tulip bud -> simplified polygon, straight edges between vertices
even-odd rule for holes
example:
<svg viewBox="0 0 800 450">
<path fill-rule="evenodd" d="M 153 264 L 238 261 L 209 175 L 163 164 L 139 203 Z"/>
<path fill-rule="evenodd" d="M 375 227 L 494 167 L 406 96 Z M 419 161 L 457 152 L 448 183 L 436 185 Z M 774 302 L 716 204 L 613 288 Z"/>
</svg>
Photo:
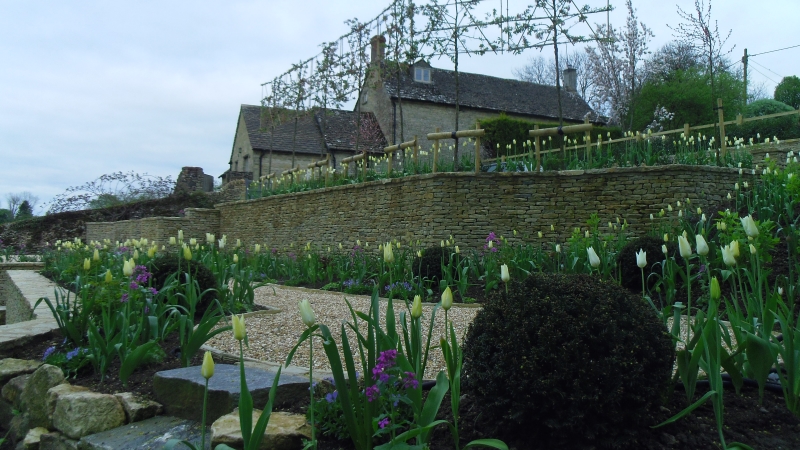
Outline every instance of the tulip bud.
<svg viewBox="0 0 800 450">
<path fill-rule="evenodd" d="M 590 265 L 594 268 L 598 268 L 599 267 L 601 262 L 597 254 L 593 248 L 594 247 L 589 247 L 587 250 Z"/>
<path fill-rule="evenodd" d="M 753 238 L 758 237 L 759 233 L 758 227 L 752 217 L 752 215 L 749 215 L 740 219 L 743 227 L 748 237 L 752 237 Z"/>
<path fill-rule="evenodd" d="M 169 244 L 172 245 L 176 245 L 176 238 L 174 236 L 169 238 Z"/>
<path fill-rule="evenodd" d="M 453 297 L 452 292 L 449 285 L 442 294 L 441 297 L 441 302 L 443 310 L 448 310 L 452 307 L 453 301 Z M 420 296 L 414 296 L 416 301 L 416 297 Z"/>
<path fill-rule="evenodd" d="M 86 271 L 90 270 L 91 266 L 91 261 L 89 258 L 85 258 L 84 260 L 83 267 L 85 271 Z"/>
<path fill-rule="evenodd" d="M 668 253 L 668 249 L 666 245 L 662 245 L 662 253 L 666 256 Z"/>
<path fill-rule="evenodd" d="M 418 258 L 422 258 L 423 254 L 424 253 L 420 250 L 417 251 L 417 256 Z"/>
<path fill-rule="evenodd" d="M 543 234 L 540 230 L 538 233 L 537 231 L 538 238 L 543 238 Z"/>
<path fill-rule="evenodd" d="M 133 262 L 129 260 L 123 262 L 123 274 L 128 277 L 132 275 L 133 274 L 134 266 Z"/>
<path fill-rule="evenodd" d="M 646 257 L 646 252 L 642 249 L 640 248 L 639 252 L 636 253 L 636 257 L 637 265 L 640 268 L 645 268 L 647 264 Z"/>
<path fill-rule="evenodd" d="M 185 260 L 190 261 L 192 260 L 192 254 L 191 250 L 189 246 L 184 245 L 183 248 L 183 256 Z"/>
<path fill-rule="evenodd" d="M 749 245 L 750 252 L 752 255 L 756 255 L 757 253 L 757 251 L 756 247 L 752 244 Z"/>
<path fill-rule="evenodd" d="M 110 269 L 107 269 L 104 280 L 106 283 L 110 283 L 113 279 Z"/>
<path fill-rule="evenodd" d="M 255 244 L 254 249 L 254 253 L 259 254 L 261 250 L 261 245 L 259 244 Z M 330 247 L 328 247 L 328 252 L 330 252 Z"/>
<path fill-rule="evenodd" d="M 700 255 L 707 255 L 709 251 L 709 247 L 708 247 L 707 243 L 702 235 L 698 234 L 697 236 L 696 234 L 696 239 L 697 253 Z"/>
<path fill-rule="evenodd" d="M 304 324 L 308 327 L 312 326 L 316 323 L 315 315 L 308 301 L 309 300 L 305 300 L 305 299 L 299 302 L 299 308 L 302 320 Z"/>
<path fill-rule="evenodd" d="M 490 240 L 488 243 L 488 247 L 489 249 L 493 248 L 493 241 Z"/>
<path fill-rule="evenodd" d="M 99 250 L 97 249 L 95 249 L 93 254 L 93 258 L 91 258 L 95 261 L 99 261 L 100 259 Z"/>
<path fill-rule="evenodd" d="M 691 247 L 686 237 L 681 235 L 678 238 L 680 253 L 683 258 L 687 258 L 691 256 L 692 252 Z"/>
<path fill-rule="evenodd" d="M 183 232 L 182 230 L 179 230 L 177 240 L 183 242 L 184 237 Z"/>
<path fill-rule="evenodd" d="M 722 247 L 721 250 L 722 255 L 724 264 L 728 266 L 732 266 L 736 265 L 736 261 L 733 253 L 732 244 Z"/>
<path fill-rule="evenodd" d="M 561 248 L 560 244 L 556 244 L 555 249 L 556 253 L 561 253 Z"/>
<path fill-rule="evenodd" d="M 586 230 L 585 233 L 585 238 L 588 238 L 586 239 L 590 238 L 590 234 L 589 230 Z"/>
<path fill-rule="evenodd" d="M 234 253 L 233 258 L 233 263 L 236 264 L 240 261 L 239 260 L 238 254 Z"/>
<path fill-rule="evenodd" d="M 246 333 L 244 317 L 243 315 L 232 315 L 232 324 L 234 336 L 235 340 L 241 341 L 246 338 Z"/>
<path fill-rule="evenodd" d="M 669 212 L 672 212 L 673 210 L 672 206 L 670 205 L 672 204 L 668 204 L 667 208 Z"/>
<path fill-rule="evenodd" d="M 133 260 L 138 260 L 140 255 L 139 254 L 138 249 L 135 249 L 133 254 L 132 257 Z"/>
<path fill-rule="evenodd" d="M 192 247 L 193 246 L 197 245 L 197 239 L 195 238 L 190 238 L 189 243 Z"/>
<path fill-rule="evenodd" d="M 201 368 L 201 375 L 207 380 L 213 377 L 215 365 L 210 351 L 206 351 L 203 360 Z"/>
<path fill-rule="evenodd" d="M 712 300 L 718 300 L 721 296 L 721 291 L 719 283 L 716 276 L 712 277 L 710 285 L 710 295 Z"/>
<path fill-rule="evenodd" d="M 551 224 L 550 229 L 551 227 L 551 231 L 555 231 L 554 228 L 554 224 Z"/>
<path fill-rule="evenodd" d="M 650 219 L 651 221 L 654 220 L 654 216 L 651 212 L 650 214 Z"/>
<path fill-rule="evenodd" d="M 782 287 L 778 287 L 777 290 L 779 296 L 782 296 L 784 291 Z"/>
<path fill-rule="evenodd" d="M 226 242 L 226 240 L 224 239 L 219 239 L 218 242 L 218 246 L 220 250 L 225 248 Z"/>
<path fill-rule="evenodd" d="M 669 234 L 667 233 L 665 233 L 663 237 L 664 242 L 669 242 Z"/>
<path fill-rule="evenodd" d="M 740 255 L 739 247 L 739 243 L 736 239 L 730 243 L 730 247 L 732 251 L 734 257 L 739 257 Z"/>
<path fill-rule="evenodd" d="M 384 244 L 384 261 L 388 264 L 392 264 L 395 260 L 392 248 L 394 247 L 389 243 Z"/>
<path fill-rule="evenodd" d="M 504 265 L 501 265 L 501 279 L 504 283 L 508 283 L 510 280 L 510 276 L 509 272 L 508 267 L 506 264 L 502 264 Z"/>
<path fill-rule="evenodd" d="M 412 306 L 411 311 L 412 318 L 417 319 L 421 317 L 422 313 L 421 297 L 419 295 L 415 295 Z"/>
<path fill-rule="evenodd" d="M 456 245 L 455 248 L 455 253 L 458 254 L 460 253 L 460 250 L 458 245 Z"/>
</svg>

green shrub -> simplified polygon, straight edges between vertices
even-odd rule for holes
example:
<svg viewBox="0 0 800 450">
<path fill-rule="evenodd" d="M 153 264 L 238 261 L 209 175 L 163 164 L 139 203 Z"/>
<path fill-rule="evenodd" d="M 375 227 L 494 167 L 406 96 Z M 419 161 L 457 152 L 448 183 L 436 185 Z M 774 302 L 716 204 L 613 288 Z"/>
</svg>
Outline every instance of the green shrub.
<svg viewBox="0 0 800 450">
<path fill-rule="evenodd" d="M 412 263 L 412 271 L 413 275 L 421 280 L 429 280 L 435 283 L 442 277 L 442 261 L 449 261 L 449 249 L 441 246 L 433 246 L 423 250 L 422 257 L 416 256 Z"/>
<path fill-rule="evenodd" d="M 726 136 L 743 137 L 746 141 L 752 138 L 757 142 L 762 142 L 766 138 L 772 139 L 774 136 L 781 140 L 800 137 L 800 127 L 797 115 L 788 115 L 784 116 L 748 122 L 740 126 L 733 126 L 729 129 L 726 129 Z M 792 107 L 784 103 L 775 100 L 767 99 L 761 99 L 753 102 L 747 105 L 743 114 L 745 118 L 762 116 L 776 113 L 792 111 Z"/>
<path fill-rule="evenodd" d="M 641 274 L 641 270 L 637 265 L 636 254 L 640 249 L 646 252 L 647 265 L 644 272 L 649 287 L 652 287 L 655 282 L 653 278 L 648 276 L 652 273 L 661 275 L 661 267 L 655 265 L 665 260 L 665 257 L 662 250 L 662 245 L 667 245 L 668 252 L 670 256 L 674 256 L 680 267 L 683 266 L 682 258 L 679 253 L 676 242 L 665 243 L 661 238 L 646 236 L 634 240 L 625 245 L 617 255 L 617 265 L 619 268 L 621 285 L 635 293 L 641 293 L 642 287 Z"/>
<path fill-rule="evenodd" d="M 217 282 L 214 274 L 208 267 L 197 261 L 192 261 L 188 264 L 176 254 L 168 254 L 154 258 L 151 262 L 150 270 L 153 275 L 153 284 L 159 291 L 163 289 L 167 281 L 170 276 L 177 273 L 180 267 L 181 274 L 179 280 L 181 284 L 185 282 L 185 273 L 190 266 L 193 280 L 197 281 L 201 292 L 211 289 L 215 289 L 205 293 L 196 306 L 196 314 L 199 318 L 217 297 Z M 178 292 L 183 292 L 180 288 Z"/>
<path fill-rule="evenodd" d="M 539 448 L 617 448 L 631 445 L 637 428 L 653 424 L 650 413 L 657 410 L 671 387 L 670 381 L 675 354 L 671 339 L 649 306 L 619 286 L 588 275 L 534 274 L 522 281 L 509 283 L 508 291 L 493 292 L 468 329 L 464 347 L 464 388 L 484 409 L 483 423 L 500 423 L 496 432 L 507 442 L 517 440 L 539 443 Z"/>
<path fill-rule="evenodd" d="M 784 103 L 796 109 L 800 109 L 800 79 L 796 76 L 788 76 L 783 78 L 781 82 L 776 87 L 774 93 L 774 99 Z"/>
</svg>

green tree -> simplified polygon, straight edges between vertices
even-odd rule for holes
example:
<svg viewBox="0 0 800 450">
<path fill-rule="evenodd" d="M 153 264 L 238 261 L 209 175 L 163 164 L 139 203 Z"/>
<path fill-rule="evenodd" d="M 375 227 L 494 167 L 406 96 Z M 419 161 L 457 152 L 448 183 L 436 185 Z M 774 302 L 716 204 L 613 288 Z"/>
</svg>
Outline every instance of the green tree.
<svg viewBox="0 0 800 450">
<path fill-rule="evenodd" d="M 14 217 L 10 210 L 8 209 L 0 209 L 0 224 L 12 221 Z"/>
<path fill-rule="evenodd" d="M 33 217 L 33 213 L 32 208 L 29 202 L 26 200 L 20 204 L 15 217 L 15 220 L 22 220 L 27 219 Z"/>
<path fill-rule="evenodd" d="M 774 93 L 774 99 L 790 106 L 795 109 L 800 109 L 800 79 L 796 76 L 788 76 L 783 78 L 781 82 L 776 87 Z"/>
<path fill-rule="evenodd" d="M 686 70 L 675 70 L 668 77 L 650 79 L 643 85 L 637 100 L 638 106 L 631 121 L 633 130 L 642 130 L 649 126 L 653 128 L 673 129 L 680 128 L 685 123 L 696 125 L 715 123 L 718 119 L 717 111 L 710 106 L 717 102 L 712 96 L 709 77 L 704 68 L 693 68 Z M 717 97 L 722 98 L 727 117 L 732 119 L 735 111 L 739 111 L 741 106 L 740 94 L 743 88 L 743 82 L 731 72 L 720 72 L 716 74 L 715 93 Z M 658 112 L 665 110 L 670 114 L 665 114 Z"/>
<path fill-rule="evenodd" d="M 760 142 L 767 138 L 789 139 L 800 137 L 800 126 L 796 115 L 786 115 L 767 119 L 748 122 L 744 123 L 741 127 L 736 126 L 730 127 L 726 134 L 738 137 L 742 137 L 746 140 L 753 139 Z M 745 118 L 763 116 L 778 113 L 791 111 L 794 109 L 789 105 L 775 100 L 767 99 L 762 99 L 751 103 L 746 106 L 743 114 Z"/>
</svg>

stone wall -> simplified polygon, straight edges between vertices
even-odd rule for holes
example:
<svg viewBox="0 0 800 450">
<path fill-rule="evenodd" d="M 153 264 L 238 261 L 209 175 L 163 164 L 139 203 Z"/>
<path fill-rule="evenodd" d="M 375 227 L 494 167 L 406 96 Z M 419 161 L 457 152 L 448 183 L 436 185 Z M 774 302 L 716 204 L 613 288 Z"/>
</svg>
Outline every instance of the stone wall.
<svg viewBox="0 0 800 450">
<path fill-rule="evenodd" d="M 213 192 L 214 186 L 214 180 L 213 176 L 205 174 L 202 168 L 198 167 L 187 167 L 182 168 L 175 185 L 174 193 L 185 192 Z"/>
<path fill-rule="evenodd" d="M 177 236 L 178 230 L 183 230 L 185 239 L 195 238 L 205 241 L 205 232 L 218 234 L 219 226 L 219 217 L 220 211 L 215 209 L 186 208 L 184 217 L 155 217 L 136 220 L 129 220 L 114 222 L 90 222 L 86 224 L 86 241 L 101 241 L 108 238 L 112 243 L 118 241 L 123 242 L 127 239 L 135 239 L 146 238 L 160 245 L 166 244 L 171 236 Z"/>
<path fill-rule="evenodd" d="M 669 166 L 533 173 L 443 173 L 414 176 L 215 205 L 220 212 L 219 234 L 226 234 L 230 240 L 239 238 L 248 245 L 259 243 L 281 248 L 291 242 L 303 244 L 309 241 L 322 245 L 354 245 L 356 239 L 374 244 L 395 238 L 435 244 L 453 234 L 457 244 L 473 248 L 483 245 L 485 237 L 492 231 L 510 238 L 515 229 L 529 236 L 541 230 L 550 241 L 566 239 L 574 227 L 585 229 L 587 220 L 595 212 L 604 224 L 619 217 L 627 220 L 635 234 L 642 234 L 651 227 L 649 216 L 679 200 L 691 199 L 693 208 L 700 207 L 710 211 L 726 206 L 726 196 L 740 176 L 737 169 L 674 165 Z M 555 224 L 555 232 L 550 231 L 550 224 Z"/>
</svg>

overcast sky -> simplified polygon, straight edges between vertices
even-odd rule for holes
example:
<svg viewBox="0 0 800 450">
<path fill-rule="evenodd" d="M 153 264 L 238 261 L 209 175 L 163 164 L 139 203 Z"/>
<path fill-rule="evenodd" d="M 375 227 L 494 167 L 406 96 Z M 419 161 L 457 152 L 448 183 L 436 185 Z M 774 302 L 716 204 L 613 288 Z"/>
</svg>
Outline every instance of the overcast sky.
<svg viewBox="0 0 800 450">
<path fill-rule="evenodd" d="M 390 3 L 374 0 L 148 1 L 22 1 L 0 0 L 0 205 L 6 208 L 6 193 L 30 191 L 44 203 L 71 186 L 81 185 L 111 171 L 129 171 L 176 178 L 182 166 L 198 166 L 216 177 L 227 169 L 240 104 L 259 104 L 262 84 L 288 69 L 290 64 L 317 54 L 320 43 L 333 40 L 347 31 L 346 18 L 371 19 Z M 745 47 L 751 55 L 800 44 L 797 21 L 800 16 L 800 0 L 716 0 L 711 15 L 718 20 L 721 33 L 733 30 L 728 46 L 735 46 L 730 58 L 739 60 Z M 752 57 L 750 79 L 764 84 L 770 94 L 783 76 L 800 74 L 800 47 Z M 674 37 L 667 25 L 680 23 L 675 1 L 634 0 L 640 20 L 654 30 L 653 51 Z M 463 71 L 513 78 L 512 70 L 539 53 L 532 50 L 525 54 L 463 58 L 460 67 Z M 624 25 L 625 3 L 615 0 L 610 22 L 616 26 Z M 680 0 L 676 3 L 688 11 L 693 11 L 694 1 Z M 448 60 L 432 60 L 434 67 L 452 68 Z M 605 1 L 579 0 L 578 4 L 604 6 Z M 521 9 L 528 1 L 512 2 L 510 10 Z M 604 14 L 591 22 L 606 22 Z M 500 0 L 485 0 L 493 7 Z"/>
</svg>

